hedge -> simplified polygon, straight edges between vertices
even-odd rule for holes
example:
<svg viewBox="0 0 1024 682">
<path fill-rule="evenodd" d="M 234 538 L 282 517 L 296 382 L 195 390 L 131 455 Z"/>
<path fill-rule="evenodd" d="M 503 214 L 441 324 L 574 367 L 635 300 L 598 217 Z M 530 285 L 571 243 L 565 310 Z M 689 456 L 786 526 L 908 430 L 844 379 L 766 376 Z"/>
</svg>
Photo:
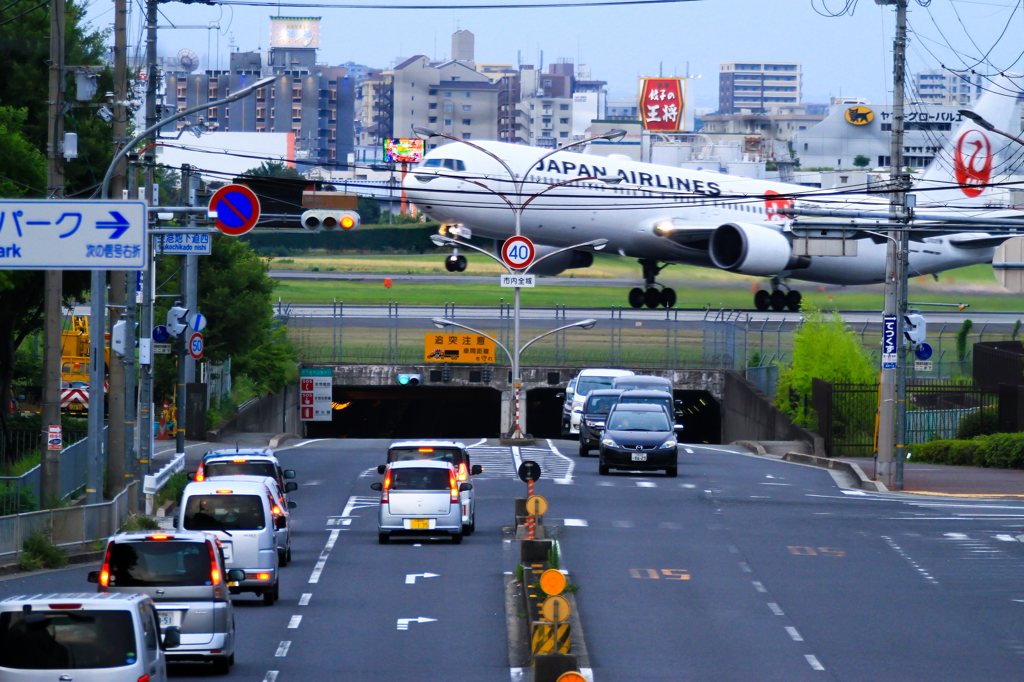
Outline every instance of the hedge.
<svg viewBox="0 0 1024 682">
<path fill-rule="evenodd" d="M 936 441 L 914 445 L 911 449 L 910 461 L 927 463 L 994 468 L 1024 469 L 1024 433 L 1004 433 L 977 437 L 972 440 L 954 440 Z"/>
</svg>

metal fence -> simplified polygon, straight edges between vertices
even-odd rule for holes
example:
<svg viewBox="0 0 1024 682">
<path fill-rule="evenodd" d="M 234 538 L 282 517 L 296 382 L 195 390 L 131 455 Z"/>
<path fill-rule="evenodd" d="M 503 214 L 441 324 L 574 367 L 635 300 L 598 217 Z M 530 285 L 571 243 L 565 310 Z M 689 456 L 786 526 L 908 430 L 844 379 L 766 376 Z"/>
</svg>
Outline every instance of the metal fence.
<svg viewBox="0 0 1024 682">
<path fill-rule="evenodd" d="M 41 502 L 41 466 L 37 465 L 19 477 L 0 477 L 0 517 L 38 509 Z M 61 451 L 59 458 L 61 499 L 65 499 L 84 487 L 87 473 L 88 455 L 86 432 L 73 432 L 82 434 L 78 440 Z M 104 439 L 106 435 L 106 427 L 104 427 Z"/>
<path fill-rule="evenodd" d="M 8 430 L 6 436 L 0 436 L 0 463 L 9 475 L 10 467 L 24 458 L 33 454 L 38 454 L 41 434 L 40 429 L 13 428 Z M 65 448 L 87 437 L 87 430 L 65 430 L 62 435 Z"/>
<path fill-rule="evenodd" d="M 12 556 L 15 562 L 23 550 L 25 540 L 36 532 L 48 535 L 54 545 L 66 549 L 72 549 L 88 546 L 117 532 L 123 524 L 129 513 L 136 511 L 136 482 L 132 482 L 112 500 L 104 503 L 33 512 L 0 517 L 0 558 L 5 564 Z"/>
</svg>

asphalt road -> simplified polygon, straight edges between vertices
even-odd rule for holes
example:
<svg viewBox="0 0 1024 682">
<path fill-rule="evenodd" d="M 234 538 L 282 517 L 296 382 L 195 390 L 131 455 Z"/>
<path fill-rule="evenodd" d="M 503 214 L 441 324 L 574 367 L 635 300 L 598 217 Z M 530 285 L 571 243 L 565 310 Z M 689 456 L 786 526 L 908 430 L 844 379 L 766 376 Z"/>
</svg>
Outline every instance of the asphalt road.
<svg viewBox="0 0 1024 682">
<path fill-rule="evenodd" d="M 1010 502 L 843 492 L 827 471 L 739 454 L 719 446 L 681 449 L 679 478 L 622 474 L 598 477 L 596 458 L 580 460 L 571 441 L 554 441 L 558 453 L 545 446 L 522 451 L 521 457 L 537 459 L 546 473 L 536 491 L 549 499 L 548 520 L 565 519 L 559 533 L 563 565 L 581 587 L 577 597 L 596 682 L 651 680 L 1020 680 L 1024 675 L 1024 585 L 1024 504 Z M 235 600 L 239 642 L 231 679 L 276 682 L 315 679 L 392 680 L 509 680 L 502 581 L 518 560 L 500 530 L 511 521 L 512 497 L 523 494 L 509 448 L 473 443 L 472 459 L 486 469 L 475 481 L 478 531 L 457 547 L 446 541 L 376 543 L 374 467 L 383 460 L 386 441 L 325 440 L 296 443 L 277 451 L 284 466 L 298 470 L 292 563 L 283 570 L 281 600 L 272 608 L 247 595 Z M 0 597 L 29 592 L 88 590 L 87 566 L 0 579 Z M 178 665 L 170 672 L 181 677 L 213 676 L 204 666 Z"/>
</svg>

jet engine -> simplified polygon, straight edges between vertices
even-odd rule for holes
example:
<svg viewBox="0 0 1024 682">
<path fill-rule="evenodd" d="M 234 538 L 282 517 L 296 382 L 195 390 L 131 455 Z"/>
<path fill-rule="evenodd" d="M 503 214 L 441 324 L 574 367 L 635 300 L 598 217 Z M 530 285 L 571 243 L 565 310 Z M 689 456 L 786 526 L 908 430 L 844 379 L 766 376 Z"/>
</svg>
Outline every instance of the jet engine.
<svg viewBox="0 0 1024 682">
<path fill-rule="evenodd" d="M 551 276 L 557 275 L 569 269 L 587 268 L 593 264 L 593 254 L 586 251 L 572 250 L 563 252 L 545 260 L 537 265 L 530 268 L 529 273 L 538 275 Z M 536 259 L 551 253 L 560 247 L 536 245 Z"/>
<path fill-rule="evenodd" d="M 790 242 L 781 232 L 763 226 L 743 223 L 729 223 L 720 226 L 712 234 L 709 245 L 709 255 L 715 266 L 728 271 L 757 276 L 774 276 L 786 270 L 801 269 L 809 266 L 810 258 L 793 256 Z"/>
</svg>

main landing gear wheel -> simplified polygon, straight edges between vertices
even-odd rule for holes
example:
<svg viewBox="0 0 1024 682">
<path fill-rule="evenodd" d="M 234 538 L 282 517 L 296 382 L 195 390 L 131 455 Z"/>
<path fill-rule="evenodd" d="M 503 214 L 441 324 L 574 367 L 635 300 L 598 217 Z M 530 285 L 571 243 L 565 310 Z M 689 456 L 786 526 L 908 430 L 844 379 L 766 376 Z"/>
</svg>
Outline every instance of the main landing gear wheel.
<svg viewBox="0 0 1024 682">
<path fill-rule="evenodd" d="M 448 256 L 445 260 L 445 269 L 449 272 L 464 272 L 468 266 L 468 262 L 465 256 L 461 255 L 453 255 Z"/>
<path fill-rule="evenodd" d="M 645 293 L 643 289 L 636 287 L 630 290 L 628 298 L 631 307 L 638 309 L 644 306 L 645 300 Z"/>
<path fill-rule="evenodd" d="M 667 308 L 671 308 L 675 306 L 677 299 L 674 289 L 666 287 L 662 289 L 660 296 L 660 302 L 663 307 Z"/>
<path fill-rule="evenodd" d="M 645 284 L 645 288 L 636 287 L 630 290 L 628 297 L 629 305 L 636 309 L 647 307 L 653 309 L 659 307 L 671 308 L 677 303 L 676 292 L 671 288 L 658 284 L 655 280 L 658 273 L 668 265 L 658 266 L 656 261 L 645 259 L 638 260 L 643 268 L 643 276 Z"/>
<path fill-rule="evenodd" d="M 787 298 L 785 293 L 780 290 L 776 290 L 771 293 L 771 306 L 774 311 L 782 311 L 786 306 Z"/>
<path fill-rule="evenodd" d="M 802 297 L 799 291 L 791 290 L 786 294 L 786 307 L 793 312 L 799 312 L 801 305 Z"/>
<path fill-rule="evenodd" d="M 661 295 L 658 289 L 652 288 L 647 289 L 644 293 L 644 304 L 649 308 L 653 309 L 659 307 L 661 300 Z"/>
<path fill-rule="evenodd" d="M 766 311 L 771 307 L 772 299 L 771 293 L 765 290 L 760 290 L 755 293 L 754 302 L 756 309 L 760 311 Z"/>
</svg>

